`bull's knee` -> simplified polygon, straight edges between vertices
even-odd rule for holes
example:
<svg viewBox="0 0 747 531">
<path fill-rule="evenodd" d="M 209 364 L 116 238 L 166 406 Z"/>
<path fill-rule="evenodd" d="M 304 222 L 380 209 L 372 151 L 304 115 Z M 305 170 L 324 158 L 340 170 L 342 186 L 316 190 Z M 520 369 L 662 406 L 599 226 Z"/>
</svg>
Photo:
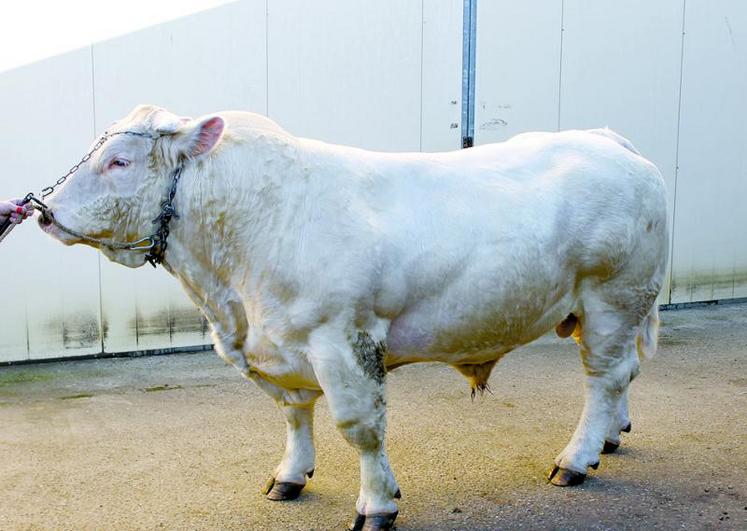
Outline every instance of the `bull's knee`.
<svg viewBox="0 0 747 531">
<path fill-rule="evenodd" d="M 587 376 L 592 378 L 597 381 L 610 392 L 617 394 L 622 393 L 633 379 L 639 374 L 639 361 L 637 355 L 632 355 L 635 351 L 625 347 L 621 356 L 608 357 L 598 356 L 593 353 L 586 352 L 582 352 L 582 359 Z"/>
<path fill-rule="evenodd" d="M 362 450 L 374 450 L 380 447 L 383 441 L 383 434 L 385 427 L 379 422 L 364 421 L 360 419 L 350 419 L 346 420 L 340 420 L 336 422 L 336 426 L 348 443 Z"/>
</svg>

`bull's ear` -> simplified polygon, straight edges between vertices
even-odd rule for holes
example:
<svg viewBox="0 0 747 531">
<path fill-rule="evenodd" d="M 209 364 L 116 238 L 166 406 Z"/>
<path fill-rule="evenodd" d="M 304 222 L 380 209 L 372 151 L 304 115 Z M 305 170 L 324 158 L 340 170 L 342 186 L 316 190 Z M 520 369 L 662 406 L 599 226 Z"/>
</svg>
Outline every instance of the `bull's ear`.
<svg viewBox="0 0 747 531">
<path fill-rule="evenodd" d="M 175 139 L 176 146 L 182 155 L 192 158 L 197 158 L 208 154 L 219 144 L 223 135 L 225 127 L 225 120 L 219 116 L 207 116 L 187 123 L 182 125 Z"/>
</svg>

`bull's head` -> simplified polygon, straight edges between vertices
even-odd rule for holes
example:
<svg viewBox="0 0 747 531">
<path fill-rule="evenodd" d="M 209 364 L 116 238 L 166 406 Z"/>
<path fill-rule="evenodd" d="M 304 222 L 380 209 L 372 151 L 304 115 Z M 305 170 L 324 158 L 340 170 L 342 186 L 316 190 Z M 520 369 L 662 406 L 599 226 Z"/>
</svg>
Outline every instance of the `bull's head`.
<svg viewBox="0 0 747 531">
<path fill-rule="evenodd" d="M 133 242 L 152 234 L 154 230 L 153 220 L 158 214 L 170 186 L 173 172 L 177 166 L 207 156 L 220 142 L 225 126 L 224 120 L 216 115 L 197 119 L 183 118 L 154 106 L 138 106 L 125 118 L 109 127 L 108 133 L 127 131 L 142 133 L 148 136 L 125 135 L 113 135 L 48 199 L 49 212 L 58 224 L 93 239 Z M 39 223 L 44 231 L 66 244 L 85 243 L 100 249 L 109 259 L 130 267 L 138 267 L 144 264 L 145 251 L 118 250 L 82 239 L 60 229 L 45 216 L 40 216 Z"/>
</svg>

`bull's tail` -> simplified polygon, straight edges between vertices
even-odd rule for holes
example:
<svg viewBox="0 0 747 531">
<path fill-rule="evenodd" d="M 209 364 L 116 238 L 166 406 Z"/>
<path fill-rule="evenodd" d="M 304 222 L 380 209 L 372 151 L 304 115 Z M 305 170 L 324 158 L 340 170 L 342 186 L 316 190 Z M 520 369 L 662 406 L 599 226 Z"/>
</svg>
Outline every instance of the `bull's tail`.
<svg viewBox="0 0 747 531">
<path fill-rule="evenodd" d="M 637 349 L 639 358 L 644 359 L 651 359 L 654 355 L 657 349 L 658 339 L 659 319 L 658 314 L 658 305 L 655 301 L 652 307 L 642 321 L 637 338 Z"/>
<path fill-rule="evenodd" d="M 629 151 L 637 155 L 640 155 L 640 153 L 630 141 L 626 138 L 621 135 L 610 129 L 605 127 L 606 128 L 601 128 L 588 130 L 589 133 L 600 135 L 610 139 L 614 141 Z"/>
</svg>

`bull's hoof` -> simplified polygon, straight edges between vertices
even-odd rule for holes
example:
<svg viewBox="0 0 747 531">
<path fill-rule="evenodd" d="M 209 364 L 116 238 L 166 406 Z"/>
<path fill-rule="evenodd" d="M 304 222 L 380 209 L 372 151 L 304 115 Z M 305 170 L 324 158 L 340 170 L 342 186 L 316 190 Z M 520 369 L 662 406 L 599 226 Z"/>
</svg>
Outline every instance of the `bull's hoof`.
<svg viewBox="0 0 747 531">
<path fill-rule="evenodd" d="M 276 482 L 274 478 L 270 478 L 265 486 L 262 490 L 262 493 L 266 495 L 269 500 L 274 501 L 289 501 L 298 498 L 305 485 L 287 482 Z"/>
<path fill-rule="evenodd" d="M 298 498 L 305 485 L 286 482 L 276 482 L 268 494 L 267 493 L 267 498 L 272 501 L 289 501 Z"/>
<path fill-rule="evenodd" d="M 355 518 L 348 528 L 351 531 L 382 531 L 396 529 L 394 523 L 399 513 L 396 511 L 392 513 L 386 513 L 367 515 L 362 515 L 356 512 Z"/>
<path fill-rule="evenodd" d="M 583 483 L 587 475 L 578 472 L 556 466 L 554 466 L 547 479 L 554 485 L 563 487 L 579 485 Z"/>
<path fill-rule="evenodd" d="M 604 454 L 610 454 L 616 452 L 616 451 L 619 447 L 619 443 L 617 443 L 607 440 L 605 440 L 603 448 L 601 453 Z"/>
<path fill-rule="evenodd" d="M 632 429 L 632 424 L 629 422 L 621 431 L 626 433 L 630 433 Z"/>
<path fill-rule="evenodd" d="M 394 498 L 397 499 L 401 499 L 402 495 L 401 496 L 401 492 L 399 488 L 395 494 L 394 493 Z"/>
</svg>

